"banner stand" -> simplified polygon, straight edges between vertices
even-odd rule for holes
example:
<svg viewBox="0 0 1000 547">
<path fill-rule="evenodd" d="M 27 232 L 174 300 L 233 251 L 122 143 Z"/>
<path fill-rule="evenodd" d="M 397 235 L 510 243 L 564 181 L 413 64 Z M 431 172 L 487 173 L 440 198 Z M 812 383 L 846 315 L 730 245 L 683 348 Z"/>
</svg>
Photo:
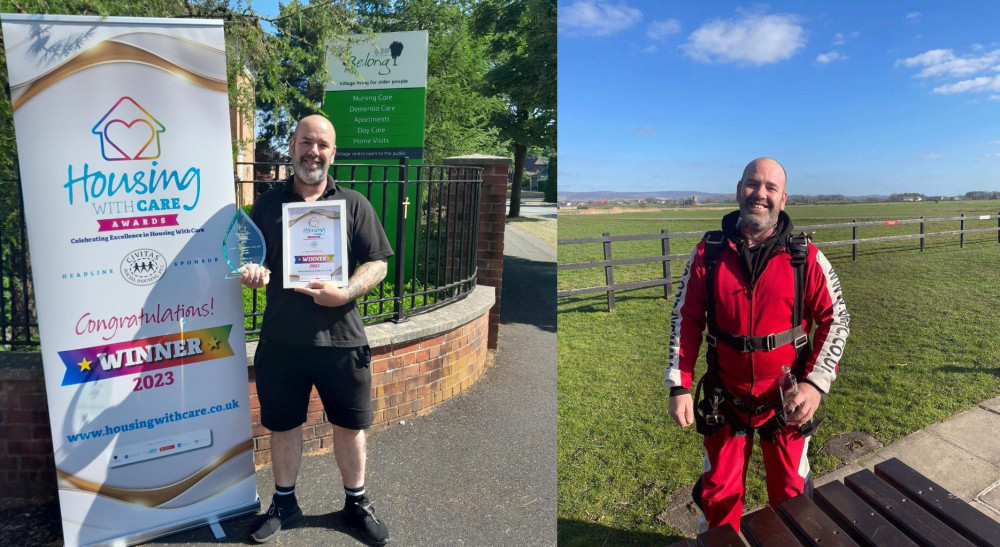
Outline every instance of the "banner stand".
<svg viewBox="0 0 1000 547">
<path fill-rule="evenodd" d="M 223 20 L 0 14 L 4 41 L 38 325 L 64 543 L 68 546 L 134 544 L 207 524 L 219 536 L 219 521 L 258 511 L 244 323 L 242 286 L 230 274 L 221 243 L 236 211 Z"/>
</svg>

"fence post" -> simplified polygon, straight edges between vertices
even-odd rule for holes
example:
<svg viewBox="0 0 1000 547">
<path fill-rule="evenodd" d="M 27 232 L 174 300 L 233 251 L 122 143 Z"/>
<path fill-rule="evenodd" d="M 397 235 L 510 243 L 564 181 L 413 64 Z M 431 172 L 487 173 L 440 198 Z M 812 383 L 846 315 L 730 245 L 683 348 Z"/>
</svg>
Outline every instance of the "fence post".
<svg viewBox="0 0 1000 547">
<path fill-rule="evenodd" d="M 997 231 L 998 244 L 1000 244 L 1000 215 L 999 213 L 997 218 L 998 220 L 997 226 L 998 224 L 998 233 Z"/>
<path fill-rule="evenodd" d="M 920 218 L 920 232 L 921 236 L 920 241 L 920 251 L 924 253 L 925 247 L 925 223 L 924 218 L 922 215 Z"/>
<path fill-rule="evenodd" d="M 965 221 L 964 214 L 962 212 L 960 222 L 960 248 L 964 248 L 965 234 Z"/>
<path fill-rule="evenodd" d="M 405 289 L 406 226 L 407 208 L 409 204 L 408 199 L 408 158 L 404 156 L 399 160 L 400 176 L 400 181 L 397 199 L 397 219 L 395 257 L 394 288 L 394 312 L 393 323 L 400 323 L 407 319 L 403 314 L 403 305 Z"/>
<path fill-rule="evenodd" d="M 856 224 L 857 222 L 855 218 L 852 221 L 853 226 L 852 227 L 852 261 L 856 261 L 857 257 L 858 244 L 857 241 L 858 237 L 857 236 L 857 228 Z"/>
<path fill-rule="evenodd" d="M 613 288 L 614 282 L 613 267 L 610 263 L 605 266 L 606 285 L 608 286 L 607 297 L 609 312 L 614 311 L 615 307 L 615 296 Z M 603 244 L 604 258 L 605 261 L 610 261 L 612 258 L 610 233 L 608 232 L 603 233 L 604 240 Z"/>
<path fill-rule="evenodd" d="M 668 299 L 672 291 L 671 276 L 671 261 L 667 258 L 670 254 L 670 244 L 669 229 L 661 229 L 661 247 L 664 258 L 662 265 L 663 275 L 665 280 L 664 293 L 664 299 Z"/>
</svg>

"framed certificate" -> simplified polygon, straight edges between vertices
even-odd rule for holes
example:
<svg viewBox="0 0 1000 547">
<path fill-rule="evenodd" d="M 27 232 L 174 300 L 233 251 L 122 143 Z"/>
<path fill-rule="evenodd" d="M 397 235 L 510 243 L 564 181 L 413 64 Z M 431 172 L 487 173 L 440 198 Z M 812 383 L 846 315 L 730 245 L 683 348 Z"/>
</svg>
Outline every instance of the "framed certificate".
<svg viewBox="0 0 1000 547">
<path fill-rule="evenodd" d="M 348 270 L 346 248 L 346 200 L 321 201 L 284 204 L 282 212 L 282 231 L 284 255 L 283 266 L 283 288 L 305 287 L 311 280 L 331 281 L 340 286 L 346 286 L 348 282 Z"/>
</svg>

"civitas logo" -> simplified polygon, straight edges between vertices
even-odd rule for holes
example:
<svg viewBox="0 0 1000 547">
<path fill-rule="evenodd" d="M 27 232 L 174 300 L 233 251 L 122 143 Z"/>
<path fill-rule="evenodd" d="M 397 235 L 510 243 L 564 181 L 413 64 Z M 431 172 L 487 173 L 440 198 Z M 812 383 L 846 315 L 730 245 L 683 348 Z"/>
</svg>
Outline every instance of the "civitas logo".
<svg viewBox="0 0 1000 547">
<path fill-rule="evenodd" d="M 163 276 L 167 266 L 167 261 L 161 253 L 151 249 L 139 249 L 131 252 L 123 258 L 120 267 L 120 271 L 124 279 L 133 285 L 142 286 L 153 284 Z"/>
<path fill-rule="evenodd" d="M 160 133 L 165 132 L 165 127 L 131 97 L 122 96 L 92 129 L 92 133 L 100 137 L 102 156 L 109 161 L 152 160 L 160 157 Z"/>
</svg>

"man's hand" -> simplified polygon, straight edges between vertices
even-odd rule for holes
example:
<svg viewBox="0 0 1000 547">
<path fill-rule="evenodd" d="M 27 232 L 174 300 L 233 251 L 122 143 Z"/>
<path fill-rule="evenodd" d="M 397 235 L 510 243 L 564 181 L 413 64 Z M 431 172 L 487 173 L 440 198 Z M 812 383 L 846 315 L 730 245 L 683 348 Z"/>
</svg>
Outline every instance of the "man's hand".
<svg viewBox="0 0 1000 547">
<path fill-rule="evenodd" d="M 800 426 L 809 421 L 818 408 L 822 398 L 821 393 L 812 385 L 806 382 L 800 382 L 798 385 L 798 392 L 786 407 L 787 411 L 795 410 L 788 420 L 788 425 Z"/>
<path fill-rule="evenodd" d="M 692 424 L 694 420 L 693 401 L 690 393 L 686 393 L 670 397 L 669 408 L 669 413 L 674 419 L 676 423 L 682 427 L 686 427 Z"/>
<path fill-rule="evenodd" d="M 295 287 L 295 291 L 311 296 L 316 304 L 328 307 L 338 307 L 346 304 L 353 300 L 349 292 L 347 287 L 340 287 L 336 286 L 331 282 L 314 280 L 309 282 L 308 287 Z"/>
<path fill-rule="evenodd" d="M 241 274 L 240 281 L 242 285 L 248 288 L 253 289 L 261 288 L 268 284 L 270 274 L 269 270 L 260 265 L 254 264 L 245 264 L 238 270 Z"/>
</svg>

